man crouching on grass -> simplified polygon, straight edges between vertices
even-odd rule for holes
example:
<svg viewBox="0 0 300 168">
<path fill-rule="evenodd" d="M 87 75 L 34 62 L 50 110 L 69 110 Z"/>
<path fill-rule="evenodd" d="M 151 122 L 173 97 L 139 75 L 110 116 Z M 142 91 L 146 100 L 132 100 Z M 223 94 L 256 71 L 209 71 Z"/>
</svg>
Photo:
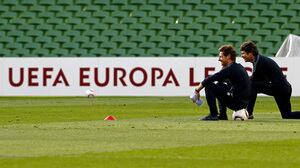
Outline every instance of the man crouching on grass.
<svg viewBox="0 0 300 168">
<path fill-rule="evenodd" d="M 200 91 L 205 87 L 205 93 L 207 102 L 209 107 L 210 113 L 209 115 L 202 118 L 201 120 L 227 120 L 226 109 L 227 107 L 235 111 L 240 110 L 246 108 L 249 100 L 250 94 L 250 82 L 249 77 L 244 67 L 240 64 L 236 63 L 236 52 L 232 45 L 223 45 L 219 50 L 219 60 L 223 67 L 220 71 L 211 76 L 210 76 L 205 79 L 196 87 L 195 91 L 198 96 Z M 219 104 L 220 111 L 220 115 L 218 117 L 218 111 L 216 103 L 216 100 L 218 100 Z M 229 82 L 229 88 L 222 84 L 221 84 L 225 81 Z"/>
</svg>

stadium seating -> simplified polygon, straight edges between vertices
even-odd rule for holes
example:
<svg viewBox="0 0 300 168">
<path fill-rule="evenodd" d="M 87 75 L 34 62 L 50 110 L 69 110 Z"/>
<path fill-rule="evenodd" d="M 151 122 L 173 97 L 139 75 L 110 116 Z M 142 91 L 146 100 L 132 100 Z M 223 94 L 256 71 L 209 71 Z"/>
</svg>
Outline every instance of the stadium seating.
<svg viewBox="0 0 300 168">
<path fill-rule="evenodd" d="M 275 55 L 278 48 L 288 34 L 293 33 L 300 36 L 300 20 L 299 16 L 300 8 L 300 1 L 288 0 L 58 0 L 54 1 L 44 0 L 1 0 L 0 5 L 0 57 L 26 57 L 30 56 L 43 57 L 65 57 L 69 56 L 80 57 L 121 56 L 215 56 L 220 45 L 229 43 L 238 48 L 243 41 L 250 40 L 257 42 L 260 50 L 263 54 L 270 56 Z"/>
</svg>

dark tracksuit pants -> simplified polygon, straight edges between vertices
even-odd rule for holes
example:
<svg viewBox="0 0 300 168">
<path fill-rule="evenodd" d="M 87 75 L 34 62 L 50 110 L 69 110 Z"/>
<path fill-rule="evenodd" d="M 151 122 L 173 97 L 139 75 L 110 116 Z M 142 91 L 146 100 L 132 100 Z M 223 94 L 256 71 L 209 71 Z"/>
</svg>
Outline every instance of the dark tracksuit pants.
<svg viewBox="0 0 300 168">
<path fill-rule="evenodd" d="M 218 115 L 218 111 L 216 103 L 216 98 L 218 101 L 218 102 L 220 114 L 222 117 L 226 116 L 226 111 L 227 107 L 235 111 L 238 110 L 245 108 L 246 108 L 247 105 L 245 103 L 241 103 L 237 98 L 234 98 L 230 93 L 229 95 L 230 86 L 227 85 L 222 82 L 218 82 L 217 84 L 213 83 L 209 84 L 205 87 L 206 100 L 209 107 L 210 112 L 211 116 L 216 116 Z"/>
<path fill-rule="evenodd" d="M 251 89 L 252 89 L 249 103 L 247 107 L 247 108 L 249 115 L 252 115 L 258 93 L 262 93 L 274 97 L 283 119 L 300 119 L 300 112 L 291 112 L 291 104 L 290 100 L 292 91 L 292 89 L 290 85 L 286 86 L 277 86 L 268 82 L 252 81 L 251 84 Z"/>
</svg>

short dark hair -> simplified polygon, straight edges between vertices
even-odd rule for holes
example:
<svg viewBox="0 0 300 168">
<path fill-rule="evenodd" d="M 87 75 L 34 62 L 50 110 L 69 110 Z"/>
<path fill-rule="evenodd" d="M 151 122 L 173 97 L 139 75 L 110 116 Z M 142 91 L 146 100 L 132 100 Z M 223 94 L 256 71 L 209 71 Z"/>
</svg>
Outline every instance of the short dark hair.
<svg viewBox="0 0 300 168">
<path fill-rule="evenodd" d="M 243 43 L 240 48 L 241 51 L 245 51 L 247 53 L 251 53 L 256 57 L 258 55 L 258 51 L 257 47 L 254 42 L 250 41 L 247 41 Z"/>
<path fill-rule="evenodd" d="M 236 54 L 237 56 L 235 48 L 231 45 L 224 45 L 219 48 L 219 52 L 223 52 L 224 55 L 227 56 L 230 54 L 231 56 L 231 60 L 234 61 L 236 60 Z"/>
</svg>

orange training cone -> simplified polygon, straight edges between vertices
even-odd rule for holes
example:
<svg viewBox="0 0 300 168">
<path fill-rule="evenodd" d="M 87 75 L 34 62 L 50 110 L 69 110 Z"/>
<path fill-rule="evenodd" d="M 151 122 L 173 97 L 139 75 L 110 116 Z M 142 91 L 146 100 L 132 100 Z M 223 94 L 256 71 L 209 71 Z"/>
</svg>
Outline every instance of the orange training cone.
<svg viewBox="0 0 300 168">
<path fill-rule="evenodd" d="M 116 117 L 115 117 L 111 115 L 109 116 L 108 116 L 103 120 L 109 120 L 110 121 L 117 120 Z"/>
</svg>

